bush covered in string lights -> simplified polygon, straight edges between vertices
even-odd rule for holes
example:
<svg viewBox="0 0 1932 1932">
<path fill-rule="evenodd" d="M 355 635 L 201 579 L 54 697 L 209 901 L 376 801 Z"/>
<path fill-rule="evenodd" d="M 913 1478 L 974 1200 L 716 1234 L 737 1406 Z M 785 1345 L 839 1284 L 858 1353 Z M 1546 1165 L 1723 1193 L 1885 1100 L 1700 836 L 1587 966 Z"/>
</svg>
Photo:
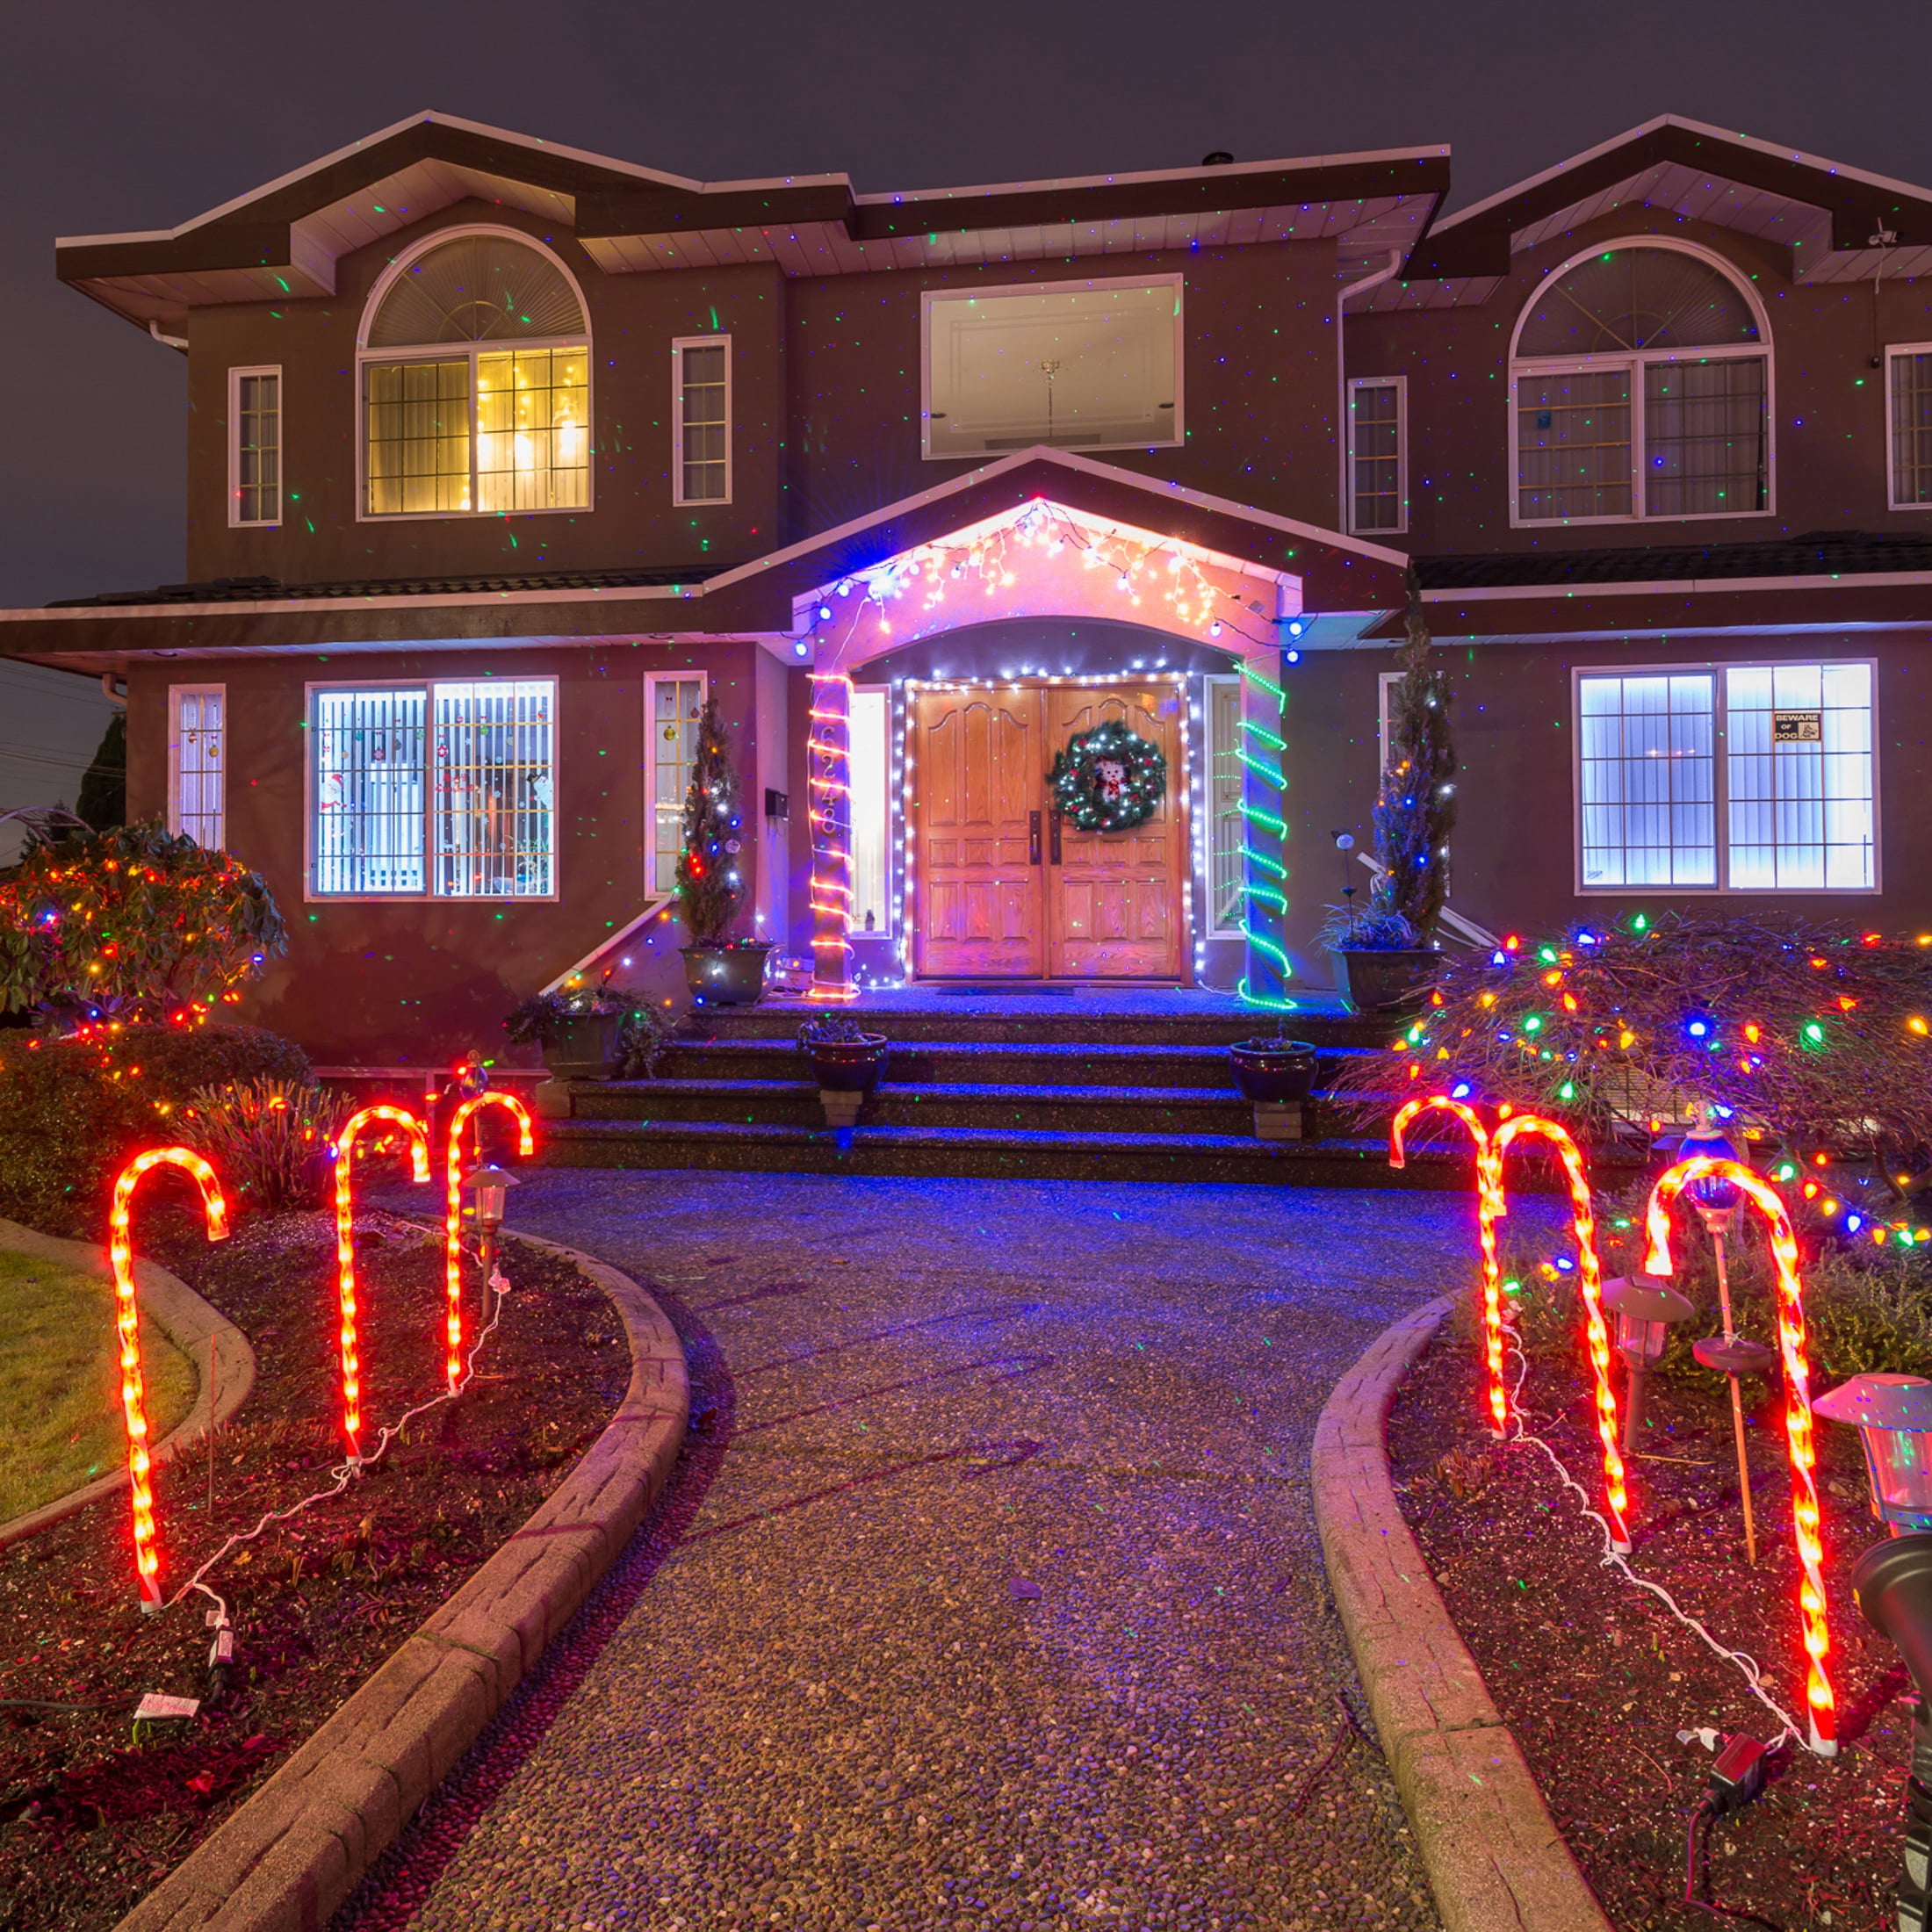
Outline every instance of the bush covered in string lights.
<svg viewBox="0 0 1932 1932">
<path fill-rule="evenodd" d="M 310 1065 L 299 1047 L 264 1029 L 215 1024 L 122 1025 L 117 1022 L 92 1025 L 64 1039 L 22 1030 L 0 1034 L 0 1214 L 52 1233 L 99 1239 L 105 1232 L 114 1178 L 133 1154 L 164 1140 L 180 1139 L 194 1123 L 186 1117 L 196 1091 L 261 1079 L 314 1085 Z"/>
<path fill-rule="evenodd" d="M 240 988 L 286 946 L 285 924 L 264 883 L 231 857 L 148 823 L 32 846 L 0 886 L 0 995 L 7 1012 L 34 1012 L 57 1024 L 111 1018 L 131 1023 L 168 1021 L 238 1001 Z"/>
<path fill-rule="evenodd" d="M 681 817 L 682 853 L 676 866 L 675 883 L 691 945 L 723 946 L 746 893 L 739 861 L 741 818 L 739 809 L 739 777 L 731 758 L 717 699 L 709 696 L 701 714 L 691 780 Z"/>
</svg>

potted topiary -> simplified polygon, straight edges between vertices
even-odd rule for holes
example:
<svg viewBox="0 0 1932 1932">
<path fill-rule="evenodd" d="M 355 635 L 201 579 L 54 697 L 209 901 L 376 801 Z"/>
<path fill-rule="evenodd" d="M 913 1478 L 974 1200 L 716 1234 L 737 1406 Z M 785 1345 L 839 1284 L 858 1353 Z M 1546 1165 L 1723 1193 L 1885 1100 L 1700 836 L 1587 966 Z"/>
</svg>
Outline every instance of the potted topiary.
<svg viewBox="0 0 1932 1932">
<path fill-rule="evenodd" d="M 717 697 L 711 696 L 703 709 L 690 784 L 681 821 L 683 847 L 674 880 L 689 940 L 681 950 L 694 1003 L 707 1006 L 753 1005 L 764 997 L 767 962 L 774 942 L 729 935 L 746 891 L 739 860 L 741 819 L 738 808 L 739 779 L 729 757 Z"/>
<path fill-rule="evenodd" d="M 609 1079 L 616 1069 L 627 1029 L 635 1029 L 639 1015 L 657 1016 L 645 1001 L 628 990 L 612 987 L 607 980 L 593 986 L 581 984 L 533 995 L 518 1003 L 502 1023 L 512 1043 L 540 1045 L 551 1079 Z"/>
<path fill-rule="evenodd" d="M 1431 638 L 1422 608 L 1419 578 L 1412 561 L 1408 571 L 1408 642 L 1397 659 L 1403 675 L 1391 691 L 1387 760 L 1373 812 L 1373 841 L 1378 868 L 1365 913 L 1356 914 L 1350 891 L 1348 909 L 1332 908 L 1320 935 L 1335 960 L 1337 991 L 1359 1012 L 1386 1012 L 1404 1006 L 1425 996 L 1441 964 L 1434 937 L 1445 898 L 1447 839 L 1455 818 L 1454 783 L 1456 767 L 1450 727 L 1451 690 L 1445 675 L 1430 661 Z"/>
<path fill-rule="evenodd" d="M 798 1046 L 811 1059 L 829 1125 L 852 1126 L 862 1100 L 875 1090 L 883 1073 L 890 1045 L 884 1034 L 866 1032 L 852 1016 L 842 1013 L 820 1013 L 808 1019 L 797 1034 Z"/>
</svg>

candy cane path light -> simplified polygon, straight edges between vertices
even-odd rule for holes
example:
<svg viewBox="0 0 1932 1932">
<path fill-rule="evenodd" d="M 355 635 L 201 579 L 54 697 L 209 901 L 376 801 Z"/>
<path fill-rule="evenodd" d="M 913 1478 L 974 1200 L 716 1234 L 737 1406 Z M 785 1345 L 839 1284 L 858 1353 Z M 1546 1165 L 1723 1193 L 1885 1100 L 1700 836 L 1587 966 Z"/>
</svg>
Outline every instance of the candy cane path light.
<svg viewBox="0 0 1932 1932">
<path fill-rule="evenodd" d="M 1932 1381 L 1907 1373 L 1860 1373 L 1811 1403 L 1813 1415 L 1856 1427 L 1867 1467 L 1873 1514 L 1889 1525 L 1892 1535 L 1932 1531 Z"/>
<path fill-rule="evenodd" d="M 499 1091 L 488 1091 L 463 1100 L 451 1118 L 447 1150 L 446 1243 L 446 1375 L 449 1390 L 454 1395 L 462 1379 L 461 1240 L 462 1130 L 472 1116 L 486 1107 L 501 1106 L 511 1111 L 519 1127 L 519 1153 L 526 1157 L 535 1151 L 530 1116 L 523 1104 L 511 1095 Z"/>
<path fill-rule="evenodd" d="M 1597 1424 L 1603 1455 L 1606 1501 L 1611 1525 L 1611 1547 L 1618 1554 L 1628 1554 L 1632 1546 L 1626 1520 L 1628 1496 L 1625 1471 L 1618 1445 L 1618 1412 L 1609 1373 L 1609 1340 L 1602 1310 L 1602 1281 L 1588 1175 L 1581 1151 L 1568 1132 L 1556 1121 L 1522 1114 L 1502 1124 L 1493 1138 L 1495 1185 L 1501 1189 L 1503 1167 L 1510 1147 L 1519 1135 L 1535 1135 L 1550 1141 L 1562 1166 L 1571 1201 L 1573 1228 L 1579 1257 L 1578 1271 L 1590 1352 L 1595 1376 Z"/>
<path fill-rule="evenodd" d="M 408 1139 L 414 1182 L 427 1183 L 431 1178 L 428 1130 L 422 1121 L 407 1110 L 386 1104 L 364 1107 L 345 1123 L 335 1142 L 335 1190 L 342 1413 L 342 1428 L 351 1457 L 360 1459 L 360 1375 L 357 1287 L 353 1241 L 352 1171 L 355 1144 L 359 1135 L 369 1126 L 379 1124 L 401 1131 Z"/>
<path fill-rule="evenodd" d="M 1675 1272 L 1669 1249 L 1669 1211 L 1680 1193 L 1697 1182 L 1712 1179 L 1733 1182 L 1765 1218 L 1777 1273 L 1779 1341 L 1786 1382 L 1785 1421 L 1791 1472 L 1794 1539 L 1803 1572 L 1799 1602 L 1808 1667 L 1806 1690 L 1813 1750 L 1825 1756 L 1835 1756 L 1834 1696 L 1825 1663 L 1829 1649 L 1827 1609 L 1821 1570 L 1822 1558 L 1801 1281 L 1794 1230 L 1782 1199 L 1763 1179 L 1739 1162 L 1697 1156 L 1673 1165 L 1654 1185 L 1646 1216 L 1648 1244 L 1644 1272 L 1667 1277 Z"/>
<path fill-rule="evenodd" d="M 159 1165 L 184 1168 L 199 1186 L 210 1240 L 221 1240 L 228 1235 L 226 1204 L 213 1168 L 200 1155 L 185 1148 L 175 1146 L 148 1150 L 135 1157 L 117 1178 L 112 1202 L 110 1252 L 117 1297 L 117 1321 L 120 1344 L 121 1392 L 127 1437 L 135 1564 L 143 1613 L 155 1613 L 162 1607 L 158 1582 L 159 1561 L 150 1467 L 130 1228 L 132 1196 L 143 1176 Z"/>
<path fill-rule="evenodd" d="M 1494 1224 L 1508 1212 L 1501 1186 L 1500 1170 L 1488 1128 L 1474 1108 L 1447 1095 L 1437 1094 L 1408 1101 L 1396 1114 L 1390 1128 L 1390 1166 L 1399 1170 L 1406 1167 L 1405 1132 L 1418 1116 L 1433 1110 L 1452 1114 L 1468 1131 L 1475 1143 L 1487 1377 L 1486 1396 L 1493 1433 L 1500 1437 L 1505 1433 L 1507 1402 L 1503 1373 L 1503 1331 L 1501 1310 L 1501 1280 Z"/>
</svg>

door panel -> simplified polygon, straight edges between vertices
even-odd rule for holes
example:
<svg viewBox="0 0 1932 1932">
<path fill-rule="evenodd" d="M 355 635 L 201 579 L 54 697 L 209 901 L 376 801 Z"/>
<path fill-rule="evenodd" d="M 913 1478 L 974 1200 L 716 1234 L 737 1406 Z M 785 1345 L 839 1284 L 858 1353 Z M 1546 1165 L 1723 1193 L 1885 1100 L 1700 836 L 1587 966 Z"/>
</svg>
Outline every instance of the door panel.
<svg viewBox="0 0 1932 1932">
<path fill-rule="evenodd" d="M 1044 764 L 1041 748 L 1039 693 L 1023 690 L 917 692 L 911 710 L 915 873 L 914 971 L 930 977 L 1040 977 L 1045 967 L 1041 868 L 1031 861 L 1029 814 L 1038 807 Z"/>
</svg>

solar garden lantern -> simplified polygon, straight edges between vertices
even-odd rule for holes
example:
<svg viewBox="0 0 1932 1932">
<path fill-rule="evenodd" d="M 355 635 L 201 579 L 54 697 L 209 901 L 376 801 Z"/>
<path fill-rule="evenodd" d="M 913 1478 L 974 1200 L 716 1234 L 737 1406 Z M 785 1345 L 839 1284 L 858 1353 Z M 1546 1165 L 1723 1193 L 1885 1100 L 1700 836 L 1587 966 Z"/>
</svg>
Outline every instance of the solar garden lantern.
<svg viewBox="0 0 1932 1932">
<path fill-rule="evenodd" d="M 1884 1373 L 1856 1375 L 1812 1403 L 1813 1414 L 1857 1428 L 1870 1481 L 1872 1513 L 1889 1526 L 1892 1537 L 1932 1531 L 1932 1381 L 1908 1374 Z"/>
<path fill-rule="evenodd" d="M 1902 1534 L 1894 1521 L 1892 1538 L 1864 1551 L 1854 1568 L 1851 1580 L 1855 1597 L 1867 1621 L 1892 1641 L 1901 1654 L 1919 1695 L 1912 1728 L 1912 1759 L 1905 1795 L 1904 1878 L 1897 1891 L 1897 1924 L 1903 1932 L 1924 1932 L 1932 1923 L 1932 1534 L 1918 1529 Z M 1813 1405 L 1814 1412 L 1832 1414 L 1825 1406 L 1860 1384 L 1914 1385 L 1921 1395 L 1909 1398 L 1918 1420 L 1924 1420 L 1923 1394 L 1932 1387 L 1915 1377 L 1861 1375 Z M 1921 1429 L 1900 1431 L 1849 1415 L 1860 1427 L 1870 1460 L 1876 1434 L 1905 1434 L 1922 1447 L 1926 1438 Z M 1897 1403 L 1897 1393 L 1881 1399 L 1883 1403 Z M 1923 1459 L 1917 1464 L 1922 1490 Z"/>
<path fill-rule="evenodd" d="M 464 1182 L 472 1197 L 475 1223 L 479 1239 L 479 1254 L 483 1280 L 481 1308 L 483 1321 L 487 1323 L 492 1314 L 491 1280 L 494 1274 L 496 1237 L 506 1216 L 508 1190 L 519 1182 L 517 1176 L 490 1163 L 474 1169 Z"/>
<path fill-rule="evenodd" d="M 1602 1291 L 1602 1304 L 1616 1316 L 1615 1342 L 1626 1365 L 1628 1378 L 1622 1442 L 1624 1453 L 1633 1453 L 1643 1419 L 1647 1372 L 1662 1361 L 1667 1348 L 1670 1327 L 1694 1316 L 1694 1305 L 1662 1279 L 1640 1272 L 1606 1281 Z"/>
</svg>

